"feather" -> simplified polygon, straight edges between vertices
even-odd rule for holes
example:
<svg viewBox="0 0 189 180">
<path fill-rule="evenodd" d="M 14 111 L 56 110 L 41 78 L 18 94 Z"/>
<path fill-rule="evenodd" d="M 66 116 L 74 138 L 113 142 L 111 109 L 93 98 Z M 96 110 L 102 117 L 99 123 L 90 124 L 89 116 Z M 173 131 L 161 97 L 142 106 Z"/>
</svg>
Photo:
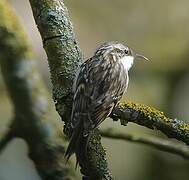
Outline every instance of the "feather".
<svg viewBox="0 0 189 180">
<path fill-rule="evenodd" d="M 125 52 L 132 52 L 125 49 L 129 49 L 121 44 L 115 42 L 102 45 L 95 53 L 93 57 L 89 59 L 81 65 L 76 77 L 73 90 L 74 94 L 73 105 L 72 109 L 71 124 L 73 129 L 73 133 L 68 147 L 65 156 L 67 161 L 73 153 L 76 153 L 77 161 L 82 159 L 83 162 L 87 157 L 87 145 L 90 138 L 91 132 L 101 124 L 111 113 L 113 108 L 121 98 L 124 92 L 127 87 L 129 79 L 128 76 L 128 71 L 131 64 L 131 57 L 127 63 L 123 61 L 125 60 L 127 61 L 130 56 L 124 57 L 126 56 Z"/>
</svg>

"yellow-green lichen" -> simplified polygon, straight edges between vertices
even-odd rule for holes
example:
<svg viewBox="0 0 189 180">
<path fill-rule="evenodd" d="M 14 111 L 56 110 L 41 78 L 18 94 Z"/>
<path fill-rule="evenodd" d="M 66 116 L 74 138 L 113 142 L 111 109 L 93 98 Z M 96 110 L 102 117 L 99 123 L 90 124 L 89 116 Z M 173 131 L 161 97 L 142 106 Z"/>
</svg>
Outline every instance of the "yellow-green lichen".
<svg viewBox="0 0 189 180">
<path fill-rule="evenodd" d="M 188 131 L 189 133 L 189 124 L 186 124 L 184 123 L 179 126 L 179 127 L 181 130 Z"/>
<path fill-rule="evenodd" d="M 184 142 L 188 144 L 189 144 L 189 124 L 187 124 L 180 120 L 176 119 L 172 119 L 165 116 L 164 113 L 152 107 L 151 107 L 141 104 L 131 102 L 125 103 L 127 102 L 122 102 L 117 106 L 117 111 L 118 117 L 124 121 L 129 122 L 133 122 L 140 125 L 153 129 L 155 129 L 159 130 L 170 138 L 175 138 Z M 116 117 L 116 112 L 115 115 Z"/>
<path fill-rule="evenodd" d="M 127 102 L 120 102 L 119 107 L 122 109 L 128 108 L 129 109 L 133 109 L 131 110 L 136 111 L 142 114 L 143 114 L 143 116 L 148 118 L 149 119 L 156 118 L 160 119 L 165 122 L 168 123 L 169 123 L 173 120 L 171 119 L 166 117 L 163 112 L 156 109 L 152 107 L 150 107 L 146 105 L 137 103 L 129 102 L 125 103 Z"/>
</svg>

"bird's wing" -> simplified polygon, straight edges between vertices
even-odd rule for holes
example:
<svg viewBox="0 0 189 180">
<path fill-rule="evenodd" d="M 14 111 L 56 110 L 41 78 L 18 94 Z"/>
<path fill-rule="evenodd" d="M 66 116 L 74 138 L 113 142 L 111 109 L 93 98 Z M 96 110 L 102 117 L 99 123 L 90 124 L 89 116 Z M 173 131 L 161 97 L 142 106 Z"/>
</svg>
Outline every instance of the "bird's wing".
<svg viewBox="0 0 189 180">
<path fill-rule="evenodd" d="M 85 125 L 84 132 L 86 135 L 92 130 L 94 129 L 103 121 L 109 116 L 116 103 L 119 101 L 123 94 L 126 87 L 126 80 L 125 71 L 124 73 L 121 69 L 120 70 L 121 66 L 119 66 L 113 70 L 115 71 L 113 72 L 108 74 L 109 77 L 104 77 L 106 78 L 99 80 L 97 83 L 99 84 L 95 87 L 95 91 L 99 92 L 99 96 L 95 98 L 94 99 L 91 104 L 89 114 L 91 116 L 89 116 L 92 126 L 88 124 Z M 109 78 L 110 80 L 107 79 Z"/>
<path fill-rule="evenodd" d="M 79 74 L 76 80 L 74 97 L 72 111 L 72 127 L 76 127 L 78 123 L 83 122 L 84 134 L 82 135 L 88 135 L 88 133 L 99 125 L 111 112 L 113 108 L 115 103 L 120 99 L 126 87 L 126 75 L 122 65 L 118 63 L 111 63 L 106 60 L 101 60 L 92 58 L 87 61 L 81 65 Z"/>
</svg>

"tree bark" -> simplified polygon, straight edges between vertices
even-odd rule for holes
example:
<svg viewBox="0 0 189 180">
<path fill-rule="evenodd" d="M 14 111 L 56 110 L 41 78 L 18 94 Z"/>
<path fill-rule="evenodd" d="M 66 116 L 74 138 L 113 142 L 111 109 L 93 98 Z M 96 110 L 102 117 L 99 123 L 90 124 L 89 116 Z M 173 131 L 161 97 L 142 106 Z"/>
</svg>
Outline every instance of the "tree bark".
<svg viewBox="0 0 189 180">
<path fill-rule="evenodd" d="M 112 118 L 117 121 L 119 118 L 122 125 L 127 125 L 128 122 L 136 123 L 137 124 L 154 130 L 158 130 L 165 134 L 166 136 L 170 138 L 174 138 L 185 143 L 189 146 L 189 124 L 187 124 L 180 120 L 176 119 L 172 119 L 168 117 L 165 116 L 164 113 L 152 107 L 150 107 L 146 105 L 135 103 L 129 102 L 131 103 L 122 102 L 115 108 L 112 114 Z"/>
<path fill-rule="evenodd" d="M 31 48 L 26 36 L 14 12 L 6 0 L 0 0 L 0 7 L 0 64 L 3 77 L 6 85 L 7 91 L 13 104 L 14 114 L 9 130 L 0 143 L 0 149 L 1 151 L 12 138 L 19 137 L 25 140 L 29 147 L 29 156 L 33 161 L 42 179 L 49 180 L 72 179 L 75 177 L 73 169 L 70 165 L 65 165 L 64 157 L 65 143 L 65 139 L 60 138 L 59 134 L 61 130 L 59 127 L 59 123 L 53 119 L 55 114 L 52 108 L 53 107 L 52 103 L 48 101 L 50 97 L 41 79 L 39 72 L 38 73 L 36 62 L 33 58 Z"/>
<path fill-rule="evenodd" d="M 30 2 L 35 20 L 43 41 L 43 45 L 47 55 L 51 74 L 51 78 L 53 86 L 53 96 L 56 106 L 56 108 L 63 121 L 65 122 L 64 131 L 66 135 L 70 136 L 71 131 L 69 125 L 69 123 L 72 105 L 72 83 L 78 67 L 82 60 L 81 52 L 75 37 L 72 24 L 68 14 L 67 8 L 62 0 L 30 0 Z M 105 151 L 101 144 L 101 138 L 97 129 L 93 134 L 90 140 L 88 147 L 88 159 L 84 162 L 79 162 L 84 179 L 112 179 L 112 176 L 108 168 L 107 161 L 105 155 Z"/>
<path fill-rule="evenodd" d="M 164 138 L 159 138 L 151 136 L 144 136 L 134 134 L 122 133 L 117 130 L 118 131 L 111 129 L 105 129 L 107 130 L 100 131 L 100 133 L 103 137 L 118 140 L 130 141 L 131 142 L 138 143 L 151 146 L 162 151 L 168 152 L 170 153 L 179 155 L 186 159 L 189 159 L 189 147 L 180 143 L 176 143 L 172 141 L 163 139 Z"/>
<path fill-rule="evenodd" d="M 72 104 L 72 87 L 74 76 L 82 59 L 80 50 L 73 31 L 73 27 L 64 3 L 60 0 L 30 0 L 30 2 L 33 12 L 34 17 L 42 38 L 44 47 L 47 53 L 53 87 L 53 96 L 57 110 L 65 123 L 64 133 L 70 137 L 70 132 L 69 123 Z M 112 114 L 113 120 L 121 119 L 121 124 L 125 125 L 129 122 L 133 122 L 151 129 L 158 129 L 169 137 L 178 139 L 188 144 L 189 133 L 189 126 L 181 121 L 165 117 L 163 113 L 153 108 L 144 105 L 132 103 L 122 103 L 116 107 Z M 89 143 L 88 152 L 88 156 L 89 158 L 87 162 L 79 162 L 84 179 L 112 179 L 112 176 L 108 168 L 104 150 L 101 144 L 99 132 L 97 129 L 93 135 Z"/>
</svg>

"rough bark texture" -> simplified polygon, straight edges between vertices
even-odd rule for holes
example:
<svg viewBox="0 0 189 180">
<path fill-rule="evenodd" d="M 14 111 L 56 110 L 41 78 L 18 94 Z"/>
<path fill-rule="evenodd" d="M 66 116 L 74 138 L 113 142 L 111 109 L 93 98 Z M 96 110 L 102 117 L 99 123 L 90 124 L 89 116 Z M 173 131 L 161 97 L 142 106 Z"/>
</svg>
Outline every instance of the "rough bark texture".
<svg viewBox="0 0 189 180">
<path fill-rule="evenodd" d="M 72 104 L 72 94 L 71 92 L 73 80 L 78 67 L 82 59 L 80 50 L 73 31 L 73 27 L 70 20 L 67 9 L 63 1 L 61 0 L 30 0 L 30 2 L 33 12 L 34 17 L 39 30 L 43 41 L 43 45 L 48 57 L 48 61 L 50 69 L 51 74 L 51 78 L 53 86 L 53 96 L 56 106 L 58 112 L 62 118 L 65 123 L 64 131 L 69 137 L 70 133 L 69 122 Z M 105 152 L 101 144 L 100 140 L 101 138 L 97 129 L 93 134 L 93 135 L 89 143 L 88 150 L 88 160 L 84 162 L 79 162 L 81 169 L 82 175 L 83 173 L 85 179 L 112 179 L 110 172 L 107 165 L 107 161 L 105 157 Z"/>
<path fill-rule="evenodd" d="M 47 54 L 53 86 L 53 95 L 57 110 L 68 128 L 68 132 L 65 128 L 65 134 L 69 135 L 69 122 L 72 98 L 71 89 L 75 73 L 81 61 L 81 53 L 74 36 L 73 29 L 68 13 L 63 1 L 59 0 L 30 0 L 33 11 L 34 17 L 43 40 L 43 44 Z M 180 121 L 168 118 L 165 117 L 162 112 L 156 110 L 150 107 L 143 105 L 131 103 L 123 103 L 115 108 L 112 118 L 114 119 L 121 119 L 121 124 L 125 125 L 129 122 L 133 122 L 147 127 L 152 129 L 156 129 L 160 130 L 169 137 L 175 138 L 184 142 L 188 143 L 188 125 Z M 99 133 L 97 129 L 91 139 L 88 150 L 89 162 L 80 162 L 81 171 L 87 179 L 113 179 L 108 169 L 104 151 L 101 145 Z"/>
<path fill-rule="evenodd" d="M 52 105 L 47 100 L 49 96 L 41 82 L 39 74 L 36 69 L 35 61 L 32 60 L 32 54 L 25 35 L 20 27 L 19 23 L 16 19 L 14 14 L 8 5 L 5 0 L 0 0 L 0 7 L 0 63 L 3 75 L 7 88 L 9 94 L 13 103 L 15 116 L 10 127 L 10 130 L 0 144 L 1 149 L 5 146 L 8 141 L 14 137 L 22 137 L 28 143 L 30 151 L 30 157 L 34 162 L 38 171 L 43 179 L 50 180 L 71 179 L 72 170 L 67 164 L 65 167 L 65 162 L 63 156 L 65 148 L 64 143 L 57 135 L 57 121 L 52 121 L 51 110 Z M 82 59 L 79 47 L 74 35 L 73 28 L 66 8 L 62 0 L 30 0 L 30 2 L 35 20 L 42 37 L 44 47 L 46 51 L 51 74 L 51 78 L 53 85 L 53 96 L 56 106 L 57 111 L 65 123 L 64 133 L 69 137 L 71 133 L 69 124 L 72 102 L 72 92 L 71 90 L 74 76 Z M 120 119 L 122 125 L 126 125 L 129 121 L 153 129 L 158 129 L 169 137 L 182 141 L 189 145 L 189 125 L 182 122 L 176 119 L 172 119 L 165 117 L 163 113 L 153 108 L 144 105 L 132 103 L 120 103 L 114 110 L 111 117 L 115 120 Z M 84 179 L 113 179 L 108 167 L 104 149 L 101 144 L 101 137 L 98 130 L 95 130 L 89 143 L 88 152 L 88 161 L 84 162 L 79 162 Z"/>
<path fill-rule="evenodd" d="M 64 160 L 65 141 L 59 137 L 60 130 L 58 121 L 53 120 L 54 114 L 52 108 L 52 104 L 48 101 L 50 98 L 43 84 L 38 71 L 37 70 L 36 61 L 33 60 L 30 46 L 17 18 L 13 11 L 5 0 L 0 0 L 0 62 L 2 74 L 7 88 L 7 91 L 11 99 L 13 105 L 14 113 L 13 119 L 6 135 L 2 139 L 0 145 L 1 151 L 11 138 L 18 137 L 23 138 L 27 143 L 29 147 L 29 157 L 33 160 L 38 171 L 42 179 L 49 180 L 71 179 L 74 174 L 73 168 L 68 165 L 66 167 Z"/>
<path fill-rule="evenodd" d="M 158 130 L 165 134 L 166 136 L 170 138 L 174 138 L 180 141 L 182 141 L 189 145 L 189 124 L 187 124 L 180 120 L 176 119 L 172 119 L 165 116 L 164 113 L 156 109 L 142 104 L 121 102 L 116 108 L 115 107 L 112 118 L 117 121 L 119 118 L 122 125 L 127 125 L 128 122 L 132 122 L 146 127 L 151 129 Z"/>
</svg>

